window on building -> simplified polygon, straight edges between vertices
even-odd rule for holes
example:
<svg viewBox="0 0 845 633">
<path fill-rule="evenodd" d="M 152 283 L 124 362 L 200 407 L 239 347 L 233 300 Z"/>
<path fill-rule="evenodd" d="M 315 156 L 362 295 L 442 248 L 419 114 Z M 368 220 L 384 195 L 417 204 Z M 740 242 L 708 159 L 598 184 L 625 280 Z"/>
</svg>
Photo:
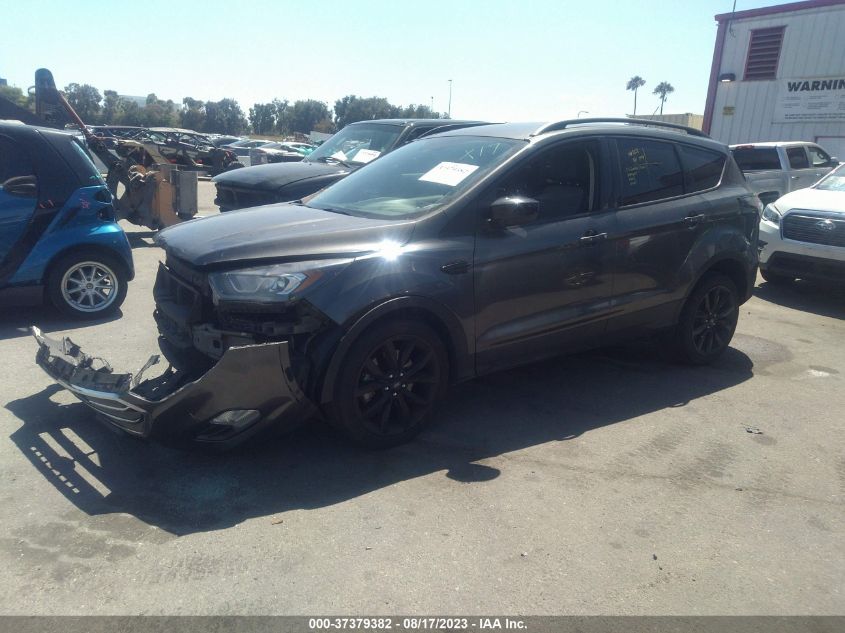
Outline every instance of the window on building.
<svg viewBox="0 0 845 633">
<path fill-rule="evenodd" d="M 752 30 L 749 45 L 744 77 L 745 80 L 772 80 L 776 78 L 777 69 L 782 46 L 785 26 Z"/>
</svg>

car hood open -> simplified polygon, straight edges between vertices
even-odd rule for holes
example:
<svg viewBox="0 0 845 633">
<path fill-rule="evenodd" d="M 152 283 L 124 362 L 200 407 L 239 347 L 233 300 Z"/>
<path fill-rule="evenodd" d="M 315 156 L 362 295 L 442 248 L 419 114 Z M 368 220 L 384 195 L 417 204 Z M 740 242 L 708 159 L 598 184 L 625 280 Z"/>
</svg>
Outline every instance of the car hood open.
<svg viewBox="0 0 845 633">
<path fill-rule="evenodd" d="M 298 181 L 334 174 L 345 174 L 352 170 L 336 163 L 323 163 L 303 161 L 299 162 L 267 164 L 235 169 L 216 176 L 212 180 L 218 185 L 235 188 L 257 189 L 275 191 L 282 187 Z"/>
<path fill-rule="evenodd" d="M 276 204 L 199 219 L 176 225 L 160 232 L 155 243 L 166 248 L 167 252 L 195 266 L 224 267 L 228 265 L 239 265 L 253 260 L 272 261 L 299 261 L 312 258 L 316 259 L 353 256 L 378 250 L 386 242 L 404 244 L 411 238 L 414 222 L 354 217 L 293 204 Z"/>
</svg>

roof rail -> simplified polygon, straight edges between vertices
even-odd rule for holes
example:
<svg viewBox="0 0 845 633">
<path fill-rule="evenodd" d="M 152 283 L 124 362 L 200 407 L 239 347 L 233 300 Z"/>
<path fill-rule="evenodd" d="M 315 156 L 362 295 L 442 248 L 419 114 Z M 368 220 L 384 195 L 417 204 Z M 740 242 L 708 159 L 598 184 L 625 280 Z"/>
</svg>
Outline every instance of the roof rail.
<svg viewBox="0 0 845 633">
<path fill-rule="evenodd" d="M 489 122 L 479 121 L 470 121 L 472 122 L 454 123 L 445 123 L 442 125 L 427 130 L 421 134 L 418 138 L 422 138 L 439 133 L 463 128 L 481 126 L 490 124 Z"/>
<path fill-rule="evenodd" d="M 707 134 L 697 129 L 682 125 L 647 119 L 631 118 L 583 118 L 579 119 L 571 119 L 545 124 L 530 135 L 535 136 L 548 132 L 562 130 L 571 126 L 585 124 L 614 123 L 633 125 L 638 125 L 648 127 L 661 127 L 684 132 L 692 136 L 696 136 L 706 138 L 710 138 Z"/>
</svg>

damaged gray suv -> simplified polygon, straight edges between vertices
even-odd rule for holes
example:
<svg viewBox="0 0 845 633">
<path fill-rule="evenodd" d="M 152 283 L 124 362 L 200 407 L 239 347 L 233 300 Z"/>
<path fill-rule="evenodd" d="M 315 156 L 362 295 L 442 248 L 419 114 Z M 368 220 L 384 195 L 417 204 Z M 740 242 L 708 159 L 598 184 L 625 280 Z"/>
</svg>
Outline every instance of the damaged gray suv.
<svg viewBox="0 0 845 633">
<path fill-rule="evenodd" d="M 47 373 L 111 423 L 132 434 L 231 447 L 268 426 L 291 425 L 319 414 L 360 444 L 379 447 L 405 442 L 422 428 L 450 383 L 553 355 L 659 333 L 678 359 L 695 364 L 710 363 L 726 350 L 736 327 L 740 304 L 749 299 L 757 267 L 757 235 L 760 207 L 726 147 L 691 129 L 645 121 L 581 119 L 547 124 L 501 124 L 454 130 L 423 138 L 395 151 L 306 200 L 206 218 L 166 229 L 158 238 L 166 253 L 155 284 L 156 318 L 169 368 L 161 375 L 143 381 L 141 374 L 159 359 L 154 356 L 139 374 L 119 374 L 66 339 L 52 340 L 33 329 L 39 344 L 37 362 Z"/>
</svg>

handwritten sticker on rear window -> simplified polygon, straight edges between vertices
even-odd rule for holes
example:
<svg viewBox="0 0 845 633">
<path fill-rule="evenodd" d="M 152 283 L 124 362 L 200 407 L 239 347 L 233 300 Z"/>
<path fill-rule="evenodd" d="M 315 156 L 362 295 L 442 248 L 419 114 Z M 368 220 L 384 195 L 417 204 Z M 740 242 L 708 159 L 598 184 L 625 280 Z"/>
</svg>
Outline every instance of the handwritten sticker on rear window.
<svg viewBox="0 0 845 633">
<path fill-rule="evenodd" d="M 479 166 L 470 164 L 447 162 L 441 162 L 418 179 L 421 181 L 432 182 L 452 186 L 456 186 L 476 170 Z"/>
<path fill-rule="evenodd" d="M 365 149 L 361 149 L 351 158 L 356 162 L 363 163 L 367 163 L 373 160 L 379 156 L 381 152 L 375 150 Z"/>
<path fill-rule="evenodd" d="M 627 152 L 628 160 L 629 164 L 626 168 L 626 174 L 629 186 L 635 186 L 638 184 L 640 172 L 648 168 L 647 157 L 643 149 L 634 147 Z"/>
</svg>

